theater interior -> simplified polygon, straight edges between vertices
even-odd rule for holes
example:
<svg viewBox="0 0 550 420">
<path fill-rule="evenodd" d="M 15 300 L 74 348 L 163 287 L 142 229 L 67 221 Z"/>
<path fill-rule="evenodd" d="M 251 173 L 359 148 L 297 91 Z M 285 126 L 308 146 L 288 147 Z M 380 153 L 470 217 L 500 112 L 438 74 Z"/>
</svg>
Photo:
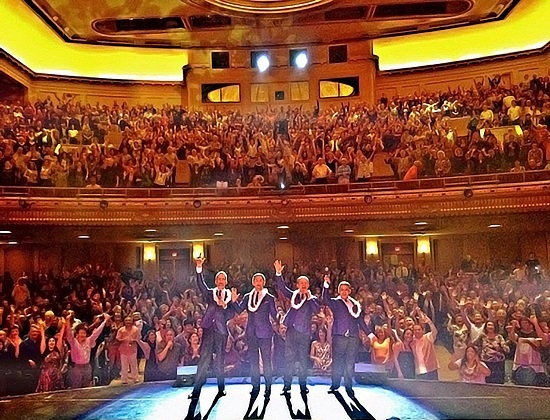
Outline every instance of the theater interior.
<svg viewBox="0 0 550 420">
<path fill-rule="evenodd" d="M 378 269 L 397 279 L 396 269 L 402 265 L 420 274 L 417 292 L 427 294 L 424 283 L 435 277 L 433 293 L 441 286 L 456 313 L 470 296 L 475 305 L 490 299 L 506 305 L 510 323 L 519 299 L 538 306 L 540 296 L 550 306 L 550 142 L 547 124 L 550 120 L 550 0 L 131 0 L 1 0 L 0 7 L 0 266 L 6 315 L 13 296 L 7 294 L 6 273 L 16 280 L 58 276 L 77 267 L 99 267 L 116 272 L 141 272 L 141 278 L 192 288 L 196 258 L 205 257 L 211 271 L 257 269 L 272 277 L 274 259 L 282 259 L 290 276 L 307 269 L 320 293 L 324 266 L 330 274 L 359 272 L 367 284 Z M 360 385 L 359 402 L 329 400 L 317 382 L 298 413 L 277 394 L 262 415 L 245 417 L 241 400 L 250 398 L 241 384 L 228 385 L 228 398 L 209 407 L 215 388 L 210 382 L 202 408 L 189 406 L 184 391 L 160 384 L 112 385 L 82 390 L 14 396 L 0 385 L 0 418 L 152 418 L 170 412 L 175 418 L 356 419 L 419 418 L 545 418 L 550 408 L 546 397 L 549 381 L 523 386 L 511 379 L 513 352 L 508 356 L 506 385 L 464 384 L 446 365 L 454 360 L 452 334 L 437 346 L 441 382 L 390 379 L 384 386 Z M 291 148 L 296 160 L 303 143 L 312 140 L 307 182 L 293 182 L 287 172 L 268 182 L 275 161 L 265 162 L 260 182 L 198 181 L 190 150 L 208 150 L 224 129 L 222 140 L 267 137 L 281 155 Z M 433 156 L 462 148 L 470 160 L 472 138 L 492 135 L 503 159 L 514 129 L 523 152 L 492 171 L 476 161 L 471 170 L 452 171 L 422 174 L 409 179 L 410 168 L 426 163 L 414 153 L 423 147 L 400 136 L 411 123 L 431 132 L 421 143 L 440 135 Z M 101 164 L 113 157 L 121 165 L 116 185 L 104 184 L 97 168 L 97 189 L 91 175 L 78 186 L 43 178 L 39 169 L 36 184 L 17 166 L 13 179 L 8 175 L 19 143 L 33 163 L 72 156 L 101 153 Z M 360 181 L 335 169 L 346 164 L 339 159 L 328 178 L 312 176 L 317 159 L 332 153 L 357 159 L 358 153 L 333 144 L 355 144 L 363 134 L 373 141 L 370 175 Z M 138 138 L 155 157 L 154 181 L 147 187 L 122 183 L 127 143 Z M 168 149 L 155 143 L 161 118 L 179 113 L 181 127 L 171 119 L 161 130 L 175 148 L 177 133 L 185 131 L 183 152 L 160 185 L 158 161 Z M 85 130 L 36 126 L 48 109 L 65 121 L 99 118 L 106 129 L 87 143 Z M 447 279 L 469 270 L 493 280 L 495 292 L 469 294 L 468 286 L 452 295 Z M 461 102 L 460 114 L 423 113 L 445 100 Z M 540 335 L 545 370 L 548 359 L 550 311 L 541 317 L 546 329 Z M 516 121 L 503 103 L 512 95 L 522 110 Z M 423 109 L 417 121 L 400 107 L 408 101 Z M 353 132 L 346 141 L 337 135 L 359 124 L 372 134 Z M 486 124 L 483 115 L 487 103 L 498 117 Z M 409 165 L 402 171 L 399 150 L 410 152 Z M 31 136 L 44 132 L 44 146 L 32 144 Z M 531 288 L 521 286 L 518 271 L 525 270 Z M 144 123 L 155 140 L 138 137 Z M 501 295 L 508 281 L 518 293 Z M 538 144 L 540 164 L 528 150 Z M 529 274 L 530 261 L 536 261 L 536 280 Z M 390 130 L 398 146 L 385 143 Z M 11 329 L 0 313 L 0 329 Z M 266 152 L 257 147 L 246 159 Z M 32 289 L 27 304 L 41 292 Z M 510 277 L 492 277 L 493 269 Z M 374 302 L 383 302 L 374 288 Z M 488 321 L 493 314 L 480 307 Z"/>
</svg>

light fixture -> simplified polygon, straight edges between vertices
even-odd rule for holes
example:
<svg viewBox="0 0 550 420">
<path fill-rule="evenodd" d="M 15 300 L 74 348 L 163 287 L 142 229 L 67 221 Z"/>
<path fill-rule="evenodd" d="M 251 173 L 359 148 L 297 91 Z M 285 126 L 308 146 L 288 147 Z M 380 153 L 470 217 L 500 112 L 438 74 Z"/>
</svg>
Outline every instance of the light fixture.
<svg viewBox="0 0 550 420">
<path fill-rule="evenodd" d="M 288 240 L 288 237 L 281 237 L 278 239 L 283 240 Z"/>
<path fill-rule="evenodd" d="M 10 241 L 9 240 L 8 245 L 16 245 L 19 243 L 16 241 Z"/>
<path fill-rule="evenodd" d="M 471 189 L 469 188 L 465 188 L 463 192 L 465 198 L 472 198 L 474 195 L 474 191 Z"/>
<path fill-rule="evenodd" d="M 269 58 L 267 54 L 262 54 L 257 58 L 256 65 L 256 66 L 261 74 L 262 73 L 266 71 L 270 66 L 270 62 Z"/>
<path fill-rule="evenodd" d="M 371 195 L 366 195 L 364 198 L 365 205 L 366 204 L 371 204 L 373 201 L 373 196 Z"/>
<path fill-rule="evenodd" d="M 429 254 L 431 246 L 430 245 L 430 239 L 428 238 L 421 238 L 423 239 L 418 239 L 417 243 L 417 247 L 418 253 L 423 254 Z"/>
<path fill-rule="evenodd" d="M 354 233 L 354 230 L 352 229 L 346 229 L 345 228 L 344 233 Z"/>
<path fill-rule="evenodd" d="M 214 236 L 219 236 L 219 237 L 224 235 L 225 234 L 221 232 L 218 232 L 214 233 Z"/>
<path fill-rule="evenodd" d="M 12 234 L 12 231 L 8 230 L 0 230 L 0 234 Z"/>
<path fill-rule="evenodd" d="M 306 67 L 308 63 L 308 57 L 306 52 L 305 51 L 302 51 L 296 56 L 295 60 L 295 64 L 297 68 L 302 69 Z"/>
<path fill-rule="evenodd" d="M 200 208 L 202 205 L 202 204 L 201 200 L 197 199 L 196 198 L 193 202 L 193 207 L 196 209 Z"/>
<path fill-rule="evenodd" d="M 500 224 L 491 224 L 487 227 L 492 228 L 499 228 L 503 226 Z"/>
<path fill-rule="evenodd" d="M 371 257 L 371 258 L 378 257 L 378 239 L 376 238 L 368 238 L 366 241 L 366 247 L 367 255 Z"/>
<path fill-rule="evenodd" d="M 423 226 L 428 225 L 428 222 L 424 221 L 418 221 L 414 223 L 414 225 L 419 226 Z"/>
<path fill-rule="evenodd" d="M 156 246 L 152 244 L 145 244 L 143 250 L 144 260 L 150 262 L 156 260 Z"/>
<path fill-rule="evenodd" d="M 78 239 L 90 239 L 90 236 L 88 235 L 80 235 L 79 234 Z"/>
<path fill-rule="evenodd" d="M 153 233 L 157 232 L 157 229 L 145 229 L 145 232 L 148 233 Z"/>
<path fill-rule="evenodd" d="M 289 226 L 285 225 L 280 225 L 282 226 L 278 226 L 277 229 L 289 229 Z"/>
<path fill-rule="evenodd" d="M 175 251 L 171 253 L 171 256 L 174 258 L 176 258 L 178 255 L 177 251 Z"/>
<path fill-rule="evenodd" d="M 101 200 L 99 203 L 100 209 L 102 210 L 106 210 L 108 208 L 109 204 L 107 200 Z"/>
</svg>

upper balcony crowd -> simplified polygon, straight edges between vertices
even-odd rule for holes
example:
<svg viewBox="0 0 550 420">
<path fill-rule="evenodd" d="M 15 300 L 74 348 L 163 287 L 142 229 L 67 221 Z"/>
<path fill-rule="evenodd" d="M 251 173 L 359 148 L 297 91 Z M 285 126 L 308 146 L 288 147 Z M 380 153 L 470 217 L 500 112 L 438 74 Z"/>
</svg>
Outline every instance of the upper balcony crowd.
<svg viewBox="0 0 550 420">
<path fill-rule="evenodd" d="M 207 187 L 282 185 L 364 182 L 377 175 L 373 162 L 376 154 L 381 154 L 376 162 L 390 166 L 396 179 L 412 180 L 420 178 L 546 169 L 550 169 L 550 77 L 527 76 L 519 85 L 504 86 L 499 75 L 473 84 L 472 88 L 433 92 L 391 98 L 381 97 L 376 104 L 345 104 L 324 109 L 318 105 L 313 111 L 300 108 L 274 109 L 270 107 L 248 113 L 215 110 L 190 112 L 179 106 L 130 106 L 114 102 L 112 107 L 80 102 L 77 95 L 64 94 L 32 103 L 0 103 L 0 185 L 89 188 L 190 186 Z M 462 135 L 452 121 L 467 121 L 467 135 Z"/>
</svg>

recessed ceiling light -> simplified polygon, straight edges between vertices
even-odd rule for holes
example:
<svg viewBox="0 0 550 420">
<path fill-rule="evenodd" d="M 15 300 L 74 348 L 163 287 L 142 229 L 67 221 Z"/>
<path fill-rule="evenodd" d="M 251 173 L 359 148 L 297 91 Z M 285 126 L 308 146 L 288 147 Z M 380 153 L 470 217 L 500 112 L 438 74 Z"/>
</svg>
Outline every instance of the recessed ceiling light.
<svg viewBox="0 0 550 420">
<path fill-rule="evenodd" d="M 428 222 L 424 221 L 418 221 L 414 223 L 417 226 L 423 226 L 428 225 Z"/>
<path fill-rule="evenodd" d="M 12 231 L 8 230 L 0 230 L 0 234 L 12 234 Z"/>
<path fill-rule="evenodd" d="M 355 231 L 352 229 L 348 229 L 344 230 L 344 233 L 352 233 Z"/>
<path fill-rule="evenodd" d="M 88 235 L 80 235 L 79 234 L 78 239 L 88 239 L 91 237 Z"/>
<path fill-rule="evenodd" d="M 16 245 L 19 243 L 16 241 L 9 241 L 8 244 L 11 245 Z"/>
<path fill-rule="evenodd" d="M 283 240 L 288 240 L 288 237 L 281 237 L 278 239 Z"/>
<path fill-rule="evenodd" d="M 213 236 L 222 236 L 225 234 L 221 232 L 217 232 L 213 234 L 215 235 Z"/>
<path fill-rule="evenodd" d="M 492 228 L 499 228 L 503 226 L 500 224 L 491 224 L 487 227 Z"/>
<path fill-rule="evenodd" d="M 149 233 L 153 233 L 157 232 L 157 229 L 146 229 L 145 232 Z"/>
<path fill-rule="evenodd" d="M 279 229 L 289 229 L 289 226 L 285 225 L 281 225 L 281 226 L 276 227 Z"/>
</svg>

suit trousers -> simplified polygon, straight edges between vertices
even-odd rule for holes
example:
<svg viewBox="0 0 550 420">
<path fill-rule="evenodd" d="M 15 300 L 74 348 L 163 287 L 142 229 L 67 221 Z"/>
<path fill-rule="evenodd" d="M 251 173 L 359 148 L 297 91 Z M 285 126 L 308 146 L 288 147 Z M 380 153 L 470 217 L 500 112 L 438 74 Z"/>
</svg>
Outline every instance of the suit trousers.
<svg viewBox="0 0 550 420">
<path fill-rule="evenodd" d="M 84 364 L 80 365 L 76 364 L 69 368 L 69 383 L 71 389 L 83 388 L 91 386 L 92 376 L 92 368 L 90 364 Z"/>
<path fill-rule="evenodd" d="M 131 380 L 133 382 L 139 380 L 138 366 L 137 357 L 137 353 L 133 354 L 124 354 L 120 353 L 121 371 L 121 378 L 123 383 L 127 383 Z"/>
<path fill-rule="evenodd" d="M 352 381 L 355 369 L 355 363 L 358 344 L 358 337 L 348 337 L 340 335 L 336 335 L 332 337 L 332 352 L 333 356 L 332 369 L 332 387 L 337 389 L 340 385 L 342 376 L 344 376 L 344 384 L 347 390 L 352 388 Z"/>
<path fill-rule="evenodd" d="M 214 328 L 203 329 L 203 341 L 200 348 L 200 357 L 197 369 L 197 372 L 194 383 L 193 395 L 198 396 L 202 387 L 206 381 L 210 364 L 215 353 L 214 364 L 213 362 L 218 384 L 218 388 L 221 392 L 225 389 L 224 360 L 225 352 L 225 348 L 227 341 L 227 336 L 220 333 Z"/>
<path fill-rule="evenodd" d="M 294 373 L 295 363 L 298 362 L 298 377 L 301 390 L 306 388 L 307 367 L 309 363 L 310 343 L 310 338 L 309 334 L 305 334 L 297 331 L 292 327 L 288 327 L 285 345 L 286 371 L 284 377 L 284 385 L 290 387 Z"/>
<path fill-rule="evenodd" d="M 272 337 L 268 338 L 259 338 L 254 335 L 247 335 L 250 366 L 251 381 L 253 388 L 259 388 L 260 384 L 260 362 L 259 358 L 261 354 L 266 388 L 271 388 L 273 372 L 272 363 Z"/>
</svg>

